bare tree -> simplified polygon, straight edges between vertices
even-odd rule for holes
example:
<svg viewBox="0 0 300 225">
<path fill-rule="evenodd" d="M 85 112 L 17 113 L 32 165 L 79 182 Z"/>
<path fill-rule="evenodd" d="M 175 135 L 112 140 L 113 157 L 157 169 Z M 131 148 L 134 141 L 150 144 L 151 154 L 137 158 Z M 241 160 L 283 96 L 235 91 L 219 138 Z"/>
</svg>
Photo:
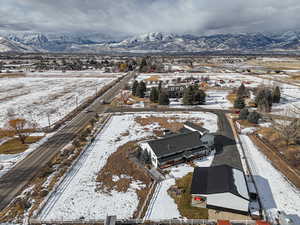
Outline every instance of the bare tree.
<svg viewBox="0 0 300 225">
<path fill-rule="evenodd" d="M 21 144 L 25 144 L 26 139 L 36 128 L 36 124 L 33 123 L 25 119 L 21 118 L 15 118 L 17 119 L 12 119 L 8 121 L 8 129 L 14 132 L 19 138 L 19 140 L 23 143 Z"/>
<path fill-rule="evenodd" d="M 288 117 L 291 117 L 291 110 L 286 110 L 283 116 L 287 118 L 285 118 L 280 120 L 276 120 L 272 118 L 271 119 L 272 126 L 282 138 L 285 142 L 287 147 L 287 149 L 289 145 L 295 142 L 296 142 L 300 135 L 300 123 L 299 119 L 295 118 L 291 120 L 288 120 Z"/>
</svg>

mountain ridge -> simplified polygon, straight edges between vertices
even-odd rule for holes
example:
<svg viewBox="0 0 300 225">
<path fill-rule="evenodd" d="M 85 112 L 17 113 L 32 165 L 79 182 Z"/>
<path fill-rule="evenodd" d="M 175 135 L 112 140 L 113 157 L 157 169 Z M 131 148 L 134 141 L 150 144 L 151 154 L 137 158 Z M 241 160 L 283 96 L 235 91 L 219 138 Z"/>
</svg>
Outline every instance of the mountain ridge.
<svg viewBox="0 0 300 225">
<path fill-rule="evenodd" d="M 288 32 L 268 33 L 225 34 L 217 34 L 205 36 L 186 34 L 180 34 L 161 32 L 154 32 L 146 33 L 122 39 L 117 39 L 105 34 L 97 33 L 67 33 L 45 34 L 36 32 L 28 33 L 10 33 L 0 34 L 8 41 L 12 41 L 11 45 L 20 45 L 20 48 L 12 48 L 12 50 L 23 52 L 22 48 L 25 48 L 27 53 L 28 49 L 40 52 L 82 52 L 95 53 L 111 51 L 120 52 L 148 51 L 151 52 L 155 51 L 162 52 L 183 52 L 214 51 L 225 51 L 234 50 L 245 51 L 250 50 L 254 51 L 281 50 L 300 50 L 300 31 L 286 31 Z"/>
</svg>

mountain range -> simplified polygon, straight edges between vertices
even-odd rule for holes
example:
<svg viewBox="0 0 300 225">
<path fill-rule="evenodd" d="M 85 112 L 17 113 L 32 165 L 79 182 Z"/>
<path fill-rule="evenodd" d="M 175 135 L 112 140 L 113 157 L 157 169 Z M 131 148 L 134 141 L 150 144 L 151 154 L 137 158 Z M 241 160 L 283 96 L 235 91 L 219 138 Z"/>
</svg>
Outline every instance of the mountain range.
<svg viewBox="0 0 300 225">
<path fill-rule="evenodd" d="M 289 32 L 269 33 L 223 34 L 219 34 L 207 36 L 201 36 L 185 34 L 178 34 L 158 32 L 147 33 L 131 37 L 127 37 L 122 39 L 99 33 L 50 33 L 22 32 L 16 33 L 0 32 L 0 52 L 58 52 L 79 53 L 83 52 L 88 53 L 119 52 L 190 52 L 213 51 L 292 51 L 296 51 L 300 50 L 300 31 L 287 31 Z"/>
</svg>

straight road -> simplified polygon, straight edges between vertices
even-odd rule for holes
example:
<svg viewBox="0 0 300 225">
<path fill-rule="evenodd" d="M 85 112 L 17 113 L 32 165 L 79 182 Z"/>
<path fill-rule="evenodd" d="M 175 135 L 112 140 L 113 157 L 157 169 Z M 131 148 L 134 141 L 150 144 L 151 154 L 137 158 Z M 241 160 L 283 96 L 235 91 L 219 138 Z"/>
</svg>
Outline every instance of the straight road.
<svg viewBox="0 0 300 225">
<path fill-rule="evenodd" d="M 38 148 L 21 161 L 14 167 L 0 178 L 0 211 L 7 207 L 12 200 L 17 196 L 33 177 L 37 175 L 40 170 L 64 147 L 75 138 L 77 133 L 84 128 L 95 115 L 95 112 L 86 113 L 85 110 L 81 112 L 65 126 Z M 88 110 L 92 110 L 98 113 L 104 113 L 107 107 L 100 102 L 105 101 L 111 101 L 129 81 L 133 77 L 134 73 L 130 71 L 123 79 L 106 92 L 87 108 Z"/>
</svg>

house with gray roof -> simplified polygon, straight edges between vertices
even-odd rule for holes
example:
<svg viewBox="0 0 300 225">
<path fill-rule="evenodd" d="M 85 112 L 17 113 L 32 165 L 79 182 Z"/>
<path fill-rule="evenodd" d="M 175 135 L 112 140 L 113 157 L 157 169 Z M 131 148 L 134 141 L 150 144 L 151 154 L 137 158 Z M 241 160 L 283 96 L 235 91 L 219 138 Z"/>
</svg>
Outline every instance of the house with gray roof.
<svg viewBox="0 0 300 225">
<path fill-rule="evenodd" d="M 248 215 L 249 213 L 249 204 L 250 200 L 249 193 L 244 173 L 240 170 L 226 165 L 219 165 L 221 166 L 207 167 L 196 167 L 194 170 L 191 187 L 191 194 L 192 198 L 191 203 L 192 206 L 202 208 L 209 208 L 219 210 L 226 211 Z"/>
<path fill-rule="evenodd" d="M 207 155 L 214 149 L 214 134 L 209 134 L 208 130 L 204 130 L 207 132 L 203 132 L 202 128 L 198 130 L 194 128 L 185 127 L 178 133 L 166 136 L 162 138 L 147 141 L 140 144 L 142 151 L 146 152 L 149 157 L 152 164 L 156 167 L 160 166 L 161 167 L 171 164 L 175 164 L 183 162 L 187 160 L 196 158 Z"/>
</svg>

